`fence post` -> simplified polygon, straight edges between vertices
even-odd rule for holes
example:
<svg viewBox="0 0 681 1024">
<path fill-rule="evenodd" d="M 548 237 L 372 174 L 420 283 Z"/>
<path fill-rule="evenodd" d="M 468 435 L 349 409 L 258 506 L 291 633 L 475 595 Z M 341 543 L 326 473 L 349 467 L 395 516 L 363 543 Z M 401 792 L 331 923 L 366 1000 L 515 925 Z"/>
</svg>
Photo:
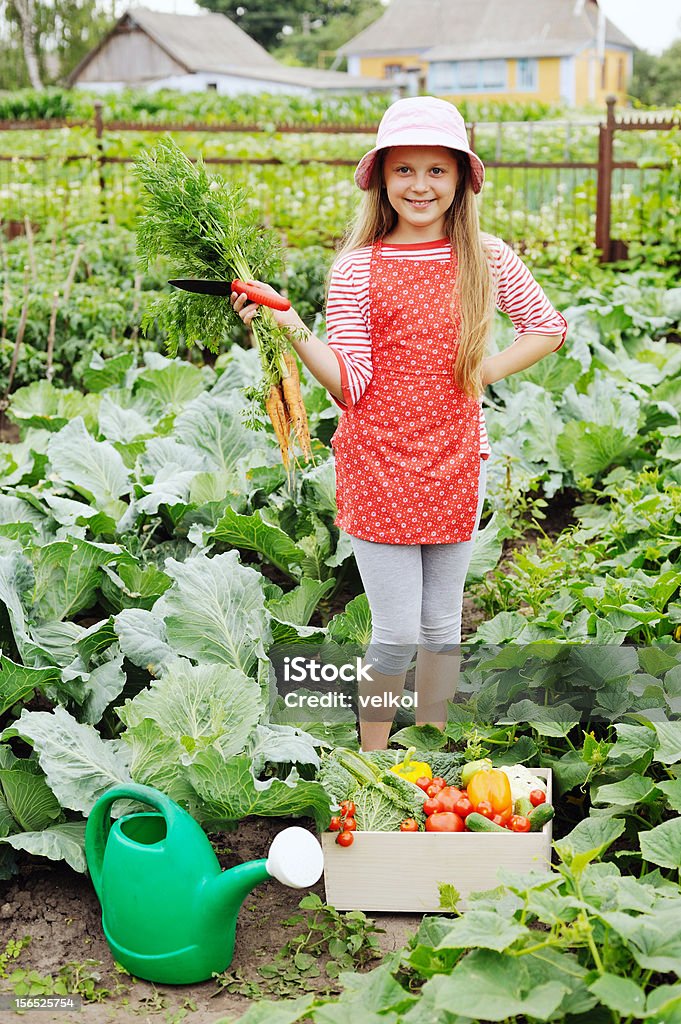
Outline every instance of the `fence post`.
<svg viewBox="0 0 681 1024">
<path fill-rule="evenodd" d="M 106 219 L 105 188 L 105 182 L 103 172 L 103 166 L 105 162 L 104 149 L 102 140 L 103 136 L 103 120 L 102 111 L 104 102 L 98 99 L 94 101 L 94 125 L 96 138 L 97 156 L 97 165 L 99 192 L 100 210 L 102 222 Z"/>
<path fill-rule="evenodd" d="M 613 95 L 606 97 L 607 110 L 606 123 L 599 126 L 599 146 L 597 180 L 596 233 L 595 237 L 596 247 L 601 250 L 600 262 L 607 262 L 611 261 L 611 240 L 610 236 L 611 218 L 611 201 L 613 158 L 613 147 L 614 133 L 616 128 L 614 110 L 616 99 Z"/>
</svg>

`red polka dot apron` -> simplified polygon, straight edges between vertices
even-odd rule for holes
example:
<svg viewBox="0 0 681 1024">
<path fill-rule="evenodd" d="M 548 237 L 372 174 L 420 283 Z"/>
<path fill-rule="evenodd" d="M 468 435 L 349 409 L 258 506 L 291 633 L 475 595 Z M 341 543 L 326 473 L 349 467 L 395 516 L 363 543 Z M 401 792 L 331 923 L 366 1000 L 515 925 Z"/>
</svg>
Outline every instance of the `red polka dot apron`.
<svg viewBox="0 0 681 1024">
<path fill-rule="evenodd" d="M 410 544 L 463 542 L 472 538 L 477 509 L 480 462 L 480 403 L 464 394 L 454 382 L 451 369 L 454 354 L 458 350 L 459 316 L 456 306 L 452 317 L 452 292 L 457 271 L 455 254 L 449 263 L 433 259 L 405 260 L 381 256 L 381 242 L 373 245 L 370 269 L 370 331 L 372 343 L 372 378 L 358 403 L 343 413 L 331 443 L 336 457 L 337 525 L 350 535 L 380 543 Z"/>
</svg>

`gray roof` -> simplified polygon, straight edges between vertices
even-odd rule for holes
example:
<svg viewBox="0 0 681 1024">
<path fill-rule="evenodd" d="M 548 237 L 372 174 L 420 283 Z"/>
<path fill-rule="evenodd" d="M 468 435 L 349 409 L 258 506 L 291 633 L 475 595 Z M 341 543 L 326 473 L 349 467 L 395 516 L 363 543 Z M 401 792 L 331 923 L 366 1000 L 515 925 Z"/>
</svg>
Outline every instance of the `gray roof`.
<svg viewBox="0 0 681 1024">
<path fill-rule="evenodd" d="M 143 30 L 189 71 L 217 71 L 227 65 L 231 67 L 260 68 L 279 67 L 278 63 L 265 49 L 225 15 L 217 13 L 203 13 L 196 15 L 179 15 L 154 11 L 143 7 L 132 7 L 126 16 Z"/>
<path fill-rule="evenodd" d="M 203 72 L 230 75 L 332 91 L 393 88 L 395 84 L 386 80 L 321 69 L 289 66 L 281 64 L 264 48 L 225 15 L 207 12 L 196 15 L 179 15 L 154 11 L 141 7 L 133 7 L 122 16 L 113 29 L 81 62 L 68 78 L 73 82 L 89 62 L 106 44 L 110 38 L 129 26 L 138 27 L 189 73 Z"/>
<path fill-rule="evenodd" d="M 596 35 L 597 0 L 587 0 L 580 13 L 575 14 L 576 0 L 478 0 L 472 5 L 469 0 L 394 0 L 379 19 L 337 50 L 342 55 L 417 53 L 429 60 L 443 60 L 559 56 L 570 55 L 593 43 Z M 606 20 L 606 42 L 633 49 L 637 46 L 612 23 Z"/>
</svg>

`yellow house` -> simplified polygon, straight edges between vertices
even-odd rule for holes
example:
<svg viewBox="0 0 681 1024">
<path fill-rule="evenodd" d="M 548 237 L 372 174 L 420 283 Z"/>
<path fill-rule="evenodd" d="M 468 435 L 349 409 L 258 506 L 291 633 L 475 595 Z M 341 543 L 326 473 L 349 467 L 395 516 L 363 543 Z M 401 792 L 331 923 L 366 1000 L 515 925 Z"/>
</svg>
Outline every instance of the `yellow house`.
<svg viewBox="0 0 681 1024">
<path fill-rule="evenodd" d="M 591 104 L 603 105 L 606 95 L 614 94 L 620 105 L 625 104 L 633 66 L 634 43 L 606 18 L 595 0 L 457 0 L 393 0 L 382 17 L 338 49 L 338 54 L 346 56 L 350 74 L 389 79 L 406 87 L 409 93 L 426 92 L 451 99 L 562 102 L 572 106 Z"/>
</svg>

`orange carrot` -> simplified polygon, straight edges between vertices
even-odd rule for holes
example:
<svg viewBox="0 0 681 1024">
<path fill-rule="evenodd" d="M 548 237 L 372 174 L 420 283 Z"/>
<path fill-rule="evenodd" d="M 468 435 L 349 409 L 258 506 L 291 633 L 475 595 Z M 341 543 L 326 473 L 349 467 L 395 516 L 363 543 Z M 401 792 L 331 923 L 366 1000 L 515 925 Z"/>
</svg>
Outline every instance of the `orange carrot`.
<svg viewBox="0 0 681 1024">
<path fill-rule="evenodd" d="M 266 402 L 266 410 L 272 423 L 279 446 L 284 466 L 288 472 L 289 466 L 289 437 L 291 421 L 283 396 L 281 386 L 272 383 L 269 396 Z"/>
<path fill-rule="evenodd" d="M 285 356 L 285 362 L 289 372 L 288 376 L 282 378 L 282 388 L 284 397 L 299 445 L 306 460 L 312 459 L 311 444 L 306 409 L 301 395 L 299 374 L 294 353 L 288 352 Z"/>
</svg>

